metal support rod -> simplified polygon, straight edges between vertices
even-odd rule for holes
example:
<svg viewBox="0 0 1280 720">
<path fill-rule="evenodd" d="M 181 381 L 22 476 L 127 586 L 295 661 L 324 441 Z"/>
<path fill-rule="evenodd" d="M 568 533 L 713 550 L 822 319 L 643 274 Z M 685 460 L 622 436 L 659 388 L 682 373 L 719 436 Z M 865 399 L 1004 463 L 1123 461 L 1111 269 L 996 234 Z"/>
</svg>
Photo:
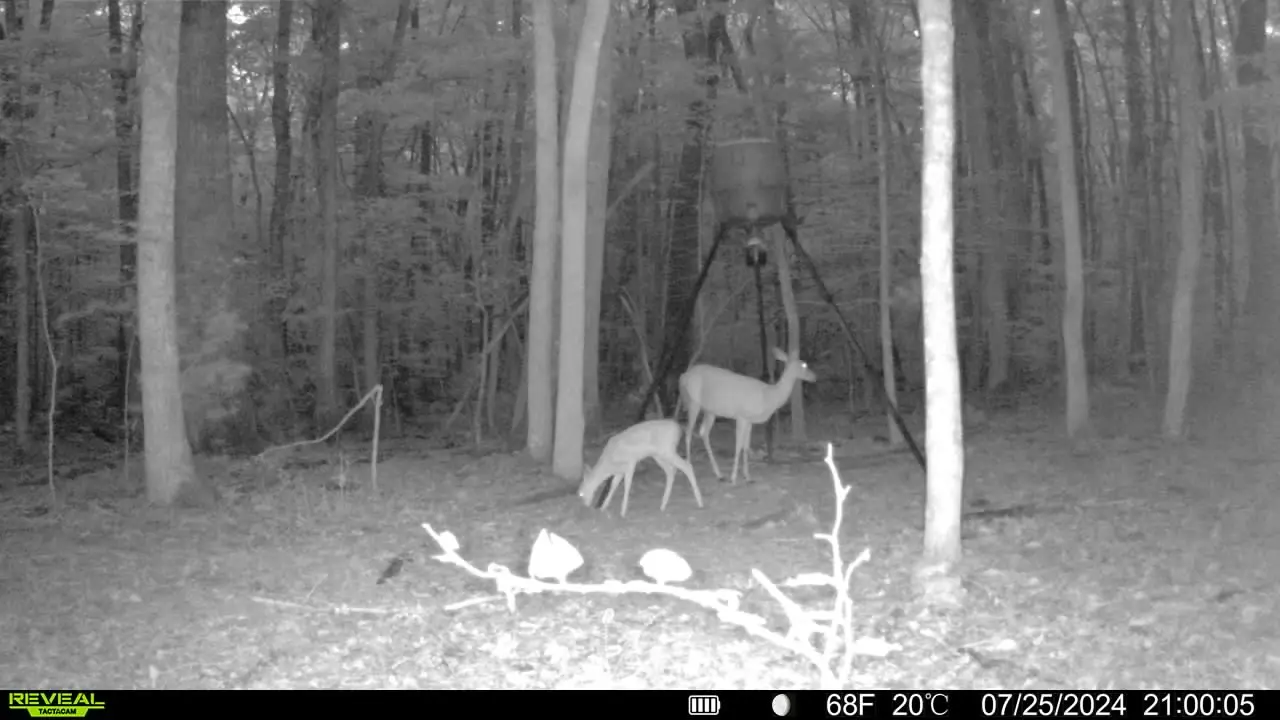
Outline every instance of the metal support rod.
<svg viewBox="0 0 1280 720">
<path fill-rule="evenodd" d="M 756 263 L 753 267 L 757 292 L 757 305 L 759 328 L 759 335 L 761 358 L 761 379 L 768 384 L 773 382 L 767 336 L 763 295 L 762 275 L 760 265 Z M 768 418 L 765 424 L 765 429 L 767 456 L 768 461 L 772 462 L 774 455 L 774 420 L 776 413 Z"/>
<path fill-rule="evenodd" d="M 782 221 L 783 228 L 797 254 L 805 264 L 825 301 L 835 312 L 845 335 L 847 340 L 861 358 L 864 368 L 871 377 L 880 377 L 879 373 L 856 338 L 844 314 L 836 302 L 834 296 L 821 278 L 816 264 L 800 243 L 798 237 L 797 220 L 794 214 L 789 213 Z M 881 382 L 873 382 L 883 403 L 889 411 L 921 469 L 927 472 L 926 460 L 895 404 L 891 400 Z"/>
</svg>

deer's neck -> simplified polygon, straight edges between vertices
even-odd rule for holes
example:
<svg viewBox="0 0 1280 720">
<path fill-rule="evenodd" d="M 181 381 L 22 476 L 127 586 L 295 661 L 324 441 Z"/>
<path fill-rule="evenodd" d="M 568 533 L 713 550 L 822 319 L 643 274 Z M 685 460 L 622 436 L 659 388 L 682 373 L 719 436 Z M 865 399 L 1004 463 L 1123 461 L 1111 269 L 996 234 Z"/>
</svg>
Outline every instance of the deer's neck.
<svg viewBox="0 0 1280 720">
<path fill-rule="evenodd" d="M 783 405 L 792 394 L 793 388 L 799 377 L 800 370 L 799 366 L 789 365 L 775 383 L 769 386 L 765 393 L 766 410 L 771 414 Z"/>
</svg>

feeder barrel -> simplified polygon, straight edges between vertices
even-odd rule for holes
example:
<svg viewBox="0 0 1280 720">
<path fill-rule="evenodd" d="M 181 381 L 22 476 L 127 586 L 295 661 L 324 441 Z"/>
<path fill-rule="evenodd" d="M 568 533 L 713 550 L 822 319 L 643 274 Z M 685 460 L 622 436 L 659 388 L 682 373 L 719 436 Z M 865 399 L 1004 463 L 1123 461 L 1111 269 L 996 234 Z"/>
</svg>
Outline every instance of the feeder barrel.
<svg viewBox="0 0 1280 720">
<path fill-rule="evenodd" d="M 712 170 L 712 191 L 720 221 L 729 225 L 747 224 L 766 226 L 781 221 L 786 215 L 787 180 L 784 161 L 780 147 L 773 140 L 748 138 L 719 143 L 715 148 Z"/>
</svg>

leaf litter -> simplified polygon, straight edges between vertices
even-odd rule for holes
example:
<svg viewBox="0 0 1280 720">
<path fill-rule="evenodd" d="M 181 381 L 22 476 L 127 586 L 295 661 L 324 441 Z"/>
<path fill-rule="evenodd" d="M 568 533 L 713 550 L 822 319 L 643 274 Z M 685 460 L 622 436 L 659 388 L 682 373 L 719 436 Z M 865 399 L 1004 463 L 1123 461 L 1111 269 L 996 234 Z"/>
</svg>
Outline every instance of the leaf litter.
<svg viewBox="0 0 1280 720">
<path fill-rule="evenodd" d="M 8 488 L 0 506 L 4 553 L 0 561 L 0 629 L 15 650 L 0 654 L 0 685 L 37 688 L 716 688 L 803 687 L 815 680 L 803 661 L 669 597 L 543 595 L 525 598 L 513 614 L 499 601 L 446 612 L 444 607 L 494 589 L 431 558 L 435 551 L 418 526 L 427 521 L 454 531 L 466 556 L 479 564 L 502 562 L 520 574 L 540 527 L 568 538 L 585 556 L 580 575 L 598 580 L 635 578 L 642 550 L 662 546 L 691 565 L 690 586 L 736 588 L 747 606 L 781 624 L 781 614 L 750 578 L 750 567 L 779 578 L 828 567 L 814 534 L 829 526 L 832 498 L 821 464 L 805 453 L 774 464 L 759 462 L 756 483 L 733 485 L 704 481 L 705 511 L 677 490 L 666 513 L 657 512 L 662 476 L 654 467 L 639 469 L 627 519 L 584 508 L 567 483 L 531 468 L 516 455 L 399 457 L 379 466 L 382 495 L 359 483 L 329 490 L 333 462 L 289 471 L 271 486 L 237 486 L 214 513 L 149 509 L 138 495 L 81 487 L 110 476 L 105 471 L 66 483 L 61 516 L 32 514 L 43 488 Z M 923 514 L 922 482 L 908 455 L 851 470 L 842 539 L 847 557 L 870 547 L 872 560 L 853 575 L 858 630 L 902 651 L 863 655 L 853 675 L 857 687 L 1266 687 L 1278 671 L 1280 547 L 1267 463 L 1237 464 L 1199 448 L 1171 448 L 1113 441 L 1083 451 L 1063 449 L 1050 438 L 1024 433 L 970 441 L 962 609 L 929 608 L 911 588 Z M 376 582 L 395 558 L 402 562 L 394 577 Z M 711 477 L 702 457 L 694 465 Z"/>
</svg>

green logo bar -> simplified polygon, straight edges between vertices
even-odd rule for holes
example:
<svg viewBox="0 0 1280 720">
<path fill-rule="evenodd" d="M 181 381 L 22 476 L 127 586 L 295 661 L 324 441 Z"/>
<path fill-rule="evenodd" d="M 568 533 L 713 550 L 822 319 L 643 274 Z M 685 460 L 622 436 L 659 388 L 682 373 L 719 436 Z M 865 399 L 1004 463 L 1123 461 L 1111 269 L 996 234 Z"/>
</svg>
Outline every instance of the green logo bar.
<svg viewBox="0 0 1280 720">
<path fill-rule="evenodd" d="M 105 702 L 96 700 L 94 693 L 50 692 L 9 692 L 8 697 L 9 710 L 26 710 L 31 718 L 52 717 L 85 717 L 90 710 L 105 708 Z"/>
</svg>

